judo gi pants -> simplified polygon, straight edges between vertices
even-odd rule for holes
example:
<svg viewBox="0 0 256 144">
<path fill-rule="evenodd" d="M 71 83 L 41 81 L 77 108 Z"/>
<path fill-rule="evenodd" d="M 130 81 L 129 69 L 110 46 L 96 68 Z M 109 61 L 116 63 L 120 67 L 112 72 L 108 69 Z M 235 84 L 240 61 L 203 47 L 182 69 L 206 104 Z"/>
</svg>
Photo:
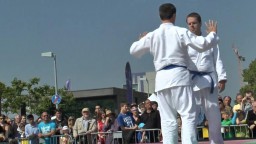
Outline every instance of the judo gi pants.
<svg viewBox="0 0 256 144">
<path fill-rule="evenodd" d="M 197 112 L 201 111 L 200 110 L 201 105 L 203 109 L 207 120 L 208 120 L 209 132 L 209 138 L 210 144 L 222 144 L 224 143 L 223 140 L 221 133 L 221 117 L 218 100 L 218 91 L 216 87 L 211 95 L 210 90 L 210 88 L 205 88 L 198 91 L 194 91 L 193 94 L 193 95 L 195 98 L 197 106 Z"/>
<path fill-rule="evenodd" d="M 175 86 L 177 87 L 173 87 L 166 89 L 162 90 L 158 92 L 157 93 L 159 105 L 159 109 L 161 118 L 161 126 L 163 137 L 163 144 L 177 144 L 178 142 L 178 132 L 177 115 L 177 111 L 180 115 L 182 120 L 182 127 L 181 131 L 182 141 L 183 144 L 197 144 L 196 123 L 196 105 L 195 100 L 192 96 L 192 88 L 189 86 Z"/>
</svg>

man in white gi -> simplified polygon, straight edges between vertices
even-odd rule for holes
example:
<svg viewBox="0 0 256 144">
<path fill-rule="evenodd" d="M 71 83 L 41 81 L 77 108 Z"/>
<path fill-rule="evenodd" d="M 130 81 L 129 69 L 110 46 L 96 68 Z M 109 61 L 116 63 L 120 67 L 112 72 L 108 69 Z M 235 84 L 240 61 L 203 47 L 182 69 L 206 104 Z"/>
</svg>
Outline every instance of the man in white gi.
<svg viewBox="0 0 256 144">
<path fill-rule="evenodd" d="M 154 64 L 156 72 L 156 77 L 155 90 L 157 94 L 159 105 L 159 109 L 161 117 L 161 124 L 164 144 L 178 144 L 178 138 L 177 112 L 181 115 L 182 121 L 182 140 L 183 144 L 196 144 L 197 142 L 195 128 L 196 130 L 196 109 L 195 100 L 192 96 L 192 91 L 190 81 L 190 74 L 186 67 L 189 60 L 187 48 L 190 46 L 199 51 L 203 51 L 209 49 L 219 41 L 216 34 L 217 28 L 216 23 L 210 20 L 207 26 L 207 30 L 209 33 L 206 37 L 196 36 L 187 29 L 175 26 L 174 25 L 176 17 L 176 9 L 174 5 L 169 3 L 160 5 L 159 9 L 159 13 L 162 23 L 159 28 L 143 36 L 140 40 L 133 43 L 130 49 L 130 53 L 138 58 L 147 52 L 150 52 L 154 58 Z"/>
<path fill-rule="evenodd" d="M 204 52 L 200 53 L 191 48 L 188 49 L 188 52 L 191 59 L 188 67 L 191 72 L 193 81 L 193 96 L 195 97 L 197 105 L 197 116 L 199 113 L 201 108 L 202 108 L 208 121 L 209 127 L 209 140 L 211 144 L 223 144 L 223 139 L 221 133 L 221 116 L 219 108 L 218 99 L 218 87 L 220 92 L 225 89 L 225 84 L 227 80 L 226 76 L 226 72 L 223 66 L 223 64 L 220 58 L 219 49 L 217 44 L 213 48 Z M 202 34 L 201 29 L 201 16 L 197 13 L 193 12 L 188 15 L 186 21 L 190 31 L 199 36 Z"/>
</svg>

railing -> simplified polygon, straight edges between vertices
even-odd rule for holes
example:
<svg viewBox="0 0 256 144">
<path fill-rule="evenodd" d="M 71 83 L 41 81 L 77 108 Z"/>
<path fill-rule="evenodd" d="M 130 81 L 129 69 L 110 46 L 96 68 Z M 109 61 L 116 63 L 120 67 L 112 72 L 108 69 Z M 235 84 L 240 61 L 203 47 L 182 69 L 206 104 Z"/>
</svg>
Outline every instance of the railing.
<svg viewBox="0 0 256 144">
<path fill-rule="evenodd" d="M 222 127 L 221 131 L 224 139 L 239 139 L 244 138 L 242 139 L 249 138 L 253 137 L 254 136 L 250 136 L 250 130 L 247 124 L 240 124 L 242 125 L 238 125 L 222 126 Z"/>
<path fill-rule="evenodd" d="M 91 133 L 91 139 L 93 139 L 96 144 L 103 144 L 107 143 L 110 144 L 113 140 L 113 136 L 112 132 L 93 132 L 95 133 Z"/>
<path fill-rule="evenodd" d="M 233 139 L 246 139 L 253 138 L 253 134 L 251 130 L 249 128 L 247 124 L 239 124 L 241 125 L 236 125 L 222 126 L 221 128 L 221 132 L 224 140 Z M 197 135 L 198 141 L 204 140 L 209 138 L 208 129 L 208 128 L 203 126 L 199 126 L 198 128 L 197 126 Z"/>
<path fill-rule="evenodd" d="M 114 132 L 94 132 L 90 134 L 81 134 L 77 137 L 78 138 L 74 140 L 74 144 L 113 144 L 111 143 L 119 144 L 123 143 L 122 135 L 122 131 L 118 131 Z"/>
<path fill-rule="evenodd" d="M 114 132 L 96 132 L 89 134 L 79 134 L 77 138 L 74 138 L 70 135 L 55 135 L 46 139 L 50 144 L 103 144 L 101 143 L 110 144 L 120 144 L 124 143 L 125 139 L 124 138 L 129 131 L 118 131 Z M 241 124 L 243 125 L 238 125 L 222 126 L 221 130 L 224 140 L 231 139 L 248 139 L 253 137 L 252 132 L 249 128 L 247 124 Z M 139 143 L 156 143 L 161 141 L 161 130 L 159 129 L 139 129 L 141 130 L 132 131 L 131 142 L 136 144 Z M 208 128 L 203 126 L 199 126 L 201 127 L 197 127 L 198 137 L 198 141 L 201 141 L 209 138 L 208 133 Z M 19 144 L 30 144 L 30 140 L 26 138 L 22 138 L 18 139 Z M 44 139 L 39 139 L 40 144 L 45 142 Z"/>
<path fill-rule="evenodd" d="M 35 138 L 31 139 L 27 138 L 23 138 L 13 139 L 17 141 L 17 142 L 12 141 L 14 142 L 12 143 L 27 144 L 43 144 L 47 143 L 54 144 L 76 144 L 75 140 L 71 137 L 73 136 L 67 135 L 52 135 L 54 136 L 43 138 Z"/>
<path fill-rule="evenodd" d="M 161 129 L 139 129 L 141 130 L 136 130 L 135 135 L 135 143 L 153 143 L 160 142 L 161 140 L 160 136 L 161 134 Z"/>
<path fill-rule="evenodd" d="M 109 144 L 120 144 L 125 143 L 125 139 L 124 137 L 131 134 L 132 131 L 131 139 L 129 139 L 131 143 L 136 143 L 134 144 L 141 143 L 155 143 L 160 141 L 160 138 L 159 138 L 161 130 L 159 129 L 140 129 L 140 130 L 133 131 L 135 130 L 126 131 L 122 132 L 123 131 L 107 132 L 96 132 L 92 133 L 89 135 L 78 135 L 81 136 L 77 138 L 74 142 L 74 144 L 104 144 L 102 143 Z M 82 139 L 85 137 L 87 138 L 87 141 Z M 88 140 L 90 136 L 90 140 L 88 142 Z"/>
</svg>

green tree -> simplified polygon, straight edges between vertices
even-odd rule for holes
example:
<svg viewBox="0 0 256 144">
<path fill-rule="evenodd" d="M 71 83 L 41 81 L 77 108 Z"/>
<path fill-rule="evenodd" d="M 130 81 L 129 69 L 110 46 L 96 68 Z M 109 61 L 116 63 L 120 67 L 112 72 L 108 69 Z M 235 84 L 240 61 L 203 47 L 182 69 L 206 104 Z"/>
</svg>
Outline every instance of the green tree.
<svg viewBox="0 0 256 144">
<path fill-rule="evenodd" d="M 253 60 L 250 64 L 248 68 L 243 70 L 243 74 L 244 82 L 247 82 L 248 84 L 244 86 L 240 89 L 240 93 L 242 94 L 246 94 L 244 93 L 249 90 L 254 92 L 252 93 L 255 93 L 256 91 L 256 60 Z"/>
<path fill-rule="evenodd" d="M 19 112 L 21 106 L 25 104 L 29 113 L 35 114 L 39 115 L 44 111 L 52 112 L 55 108 L 55 105 L 51 103 L 51 98 L 55 93 L 54 87 L 50 87 L 49 85 L 45 85 L 39 86 L 40 79 L 38 78 L 33 78 L 27 82 L 25 82 L 16 78 L 13 78 L 15 79 L 11 82 L 11 86 L 5 87 L 3 85 L 4 92 L 2 95 L 2 108 L 4 112 L 20 113 Z M 59 105 L 59 109 L 60 108 L 65 112 L 69 112 L 69 107 L 73 105 L 74 105 L 74 99 L 72 93 L 65 91 L 64 88 L 63 88 L 58 90 L 58 94 L 62 96 L 62 101 Z M 1 83 L 0 82 L 0 91 L 2 87 Z"/>
<path fill-rule="evenodd" d="M 0 82 L 0 113 L 1 115 L 2 107 L 2 99 L 6 88 L 5 84 Z"/>
</svg>

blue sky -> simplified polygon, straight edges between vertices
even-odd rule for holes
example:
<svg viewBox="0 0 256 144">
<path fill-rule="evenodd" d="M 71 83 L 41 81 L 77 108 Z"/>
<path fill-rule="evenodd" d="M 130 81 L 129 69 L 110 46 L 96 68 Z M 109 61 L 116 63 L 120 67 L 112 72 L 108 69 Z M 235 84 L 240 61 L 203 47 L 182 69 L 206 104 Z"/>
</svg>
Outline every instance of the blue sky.
<svg viewBox="0 0 256 144">
<path fill-rule="evenodd" d="M 255 6 L 256 1 L 252 0 L 242 1 L 224 0 L 175 0 L 171 1 L 161 0 L 155 1 L 151 0 L 130 0 L 128 1 L 120 0 L 45 0 L 0 0 L 0 63 L 1 67 L 0 74 L 0 81 L 8 85 L 14 77 L 26 81 L 34 77 L 39 77 L 42 84 L 54 85 L 53 72 L 53 59 L 45 58 L 40 56 L 42 52 L 53 51 L 57 56 L 58 82 L 59 87 L 63 87 L 67 79 L 71 79 L 71 86 L 72 90 L 78 90 L 111 87 L 121 87 L 125 82 L 125 76 L 124 71 L 126 62 L 130 61 L 132 72 L 136 72 L 153 71 L 152 57 L 148 54 L 139 59 L 132 57 L 129 53 L 129 48 L 133 41 L 137 40 L 139 33 L 146 31 L 151 31 L 158 27 L 160 23 L 158 15 L 158 7 L 163 3 L 170 2 L 176 5 L 177 11 L 177 16 L 176 25 L 186 27 L 185 18 L 187 14 L 194 11 L 201 14 L 203 21 L 213 19 L 218 21 L 218 34 L 221 38 L 220 49 L 223 61 L 228 74 L 228 81 L 226 89 L 222 95 L 231 95 L 233 98 L 239 89 L 239 83 L 238 66 L 236 58 L 232 48 L 233 43 L 238 47 L 240 54 L 247 58 L 243 64 L 243 68 L 247 68 L 250 62 L 255 59 L 255 52 L 254 43 L 256 38 L 255 31 L 256 20 L 254 16 L 256 12 Z"/>
</svg>

